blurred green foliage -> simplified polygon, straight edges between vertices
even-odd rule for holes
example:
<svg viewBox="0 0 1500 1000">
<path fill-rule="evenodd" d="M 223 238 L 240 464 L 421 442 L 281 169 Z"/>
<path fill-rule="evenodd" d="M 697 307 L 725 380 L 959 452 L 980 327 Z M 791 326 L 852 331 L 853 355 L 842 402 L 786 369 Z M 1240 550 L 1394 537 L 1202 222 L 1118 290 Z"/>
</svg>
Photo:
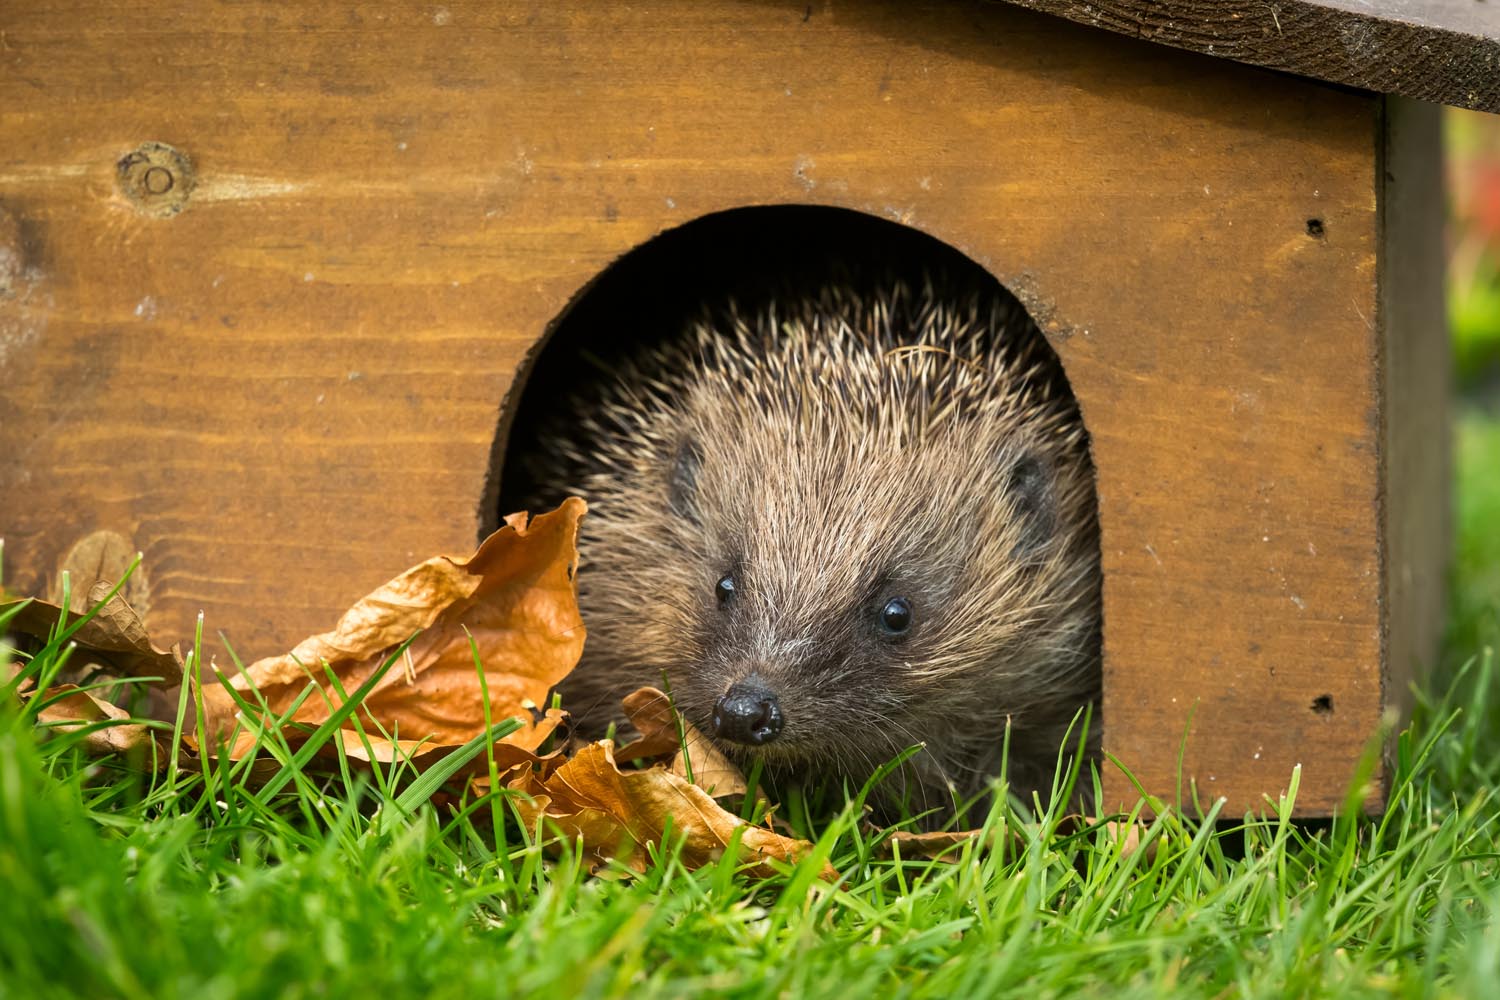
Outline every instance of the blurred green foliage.
<svg viewBox="0 0 1500 1000">
<path fill-rule="evenodd" d="M 1455 428 L 1457 479 L 1455 486 L 1457 523 L 1448 628 L 1449 667 L 1456 665 L 1486 649 L 1500 648 L 1500 475 L 1496 475 L 1500 457 L 1500 418 L 1475 406 L 1463 407 Z"/>
<path fill-rule="evenodd" d="M 1457 376 L 1463 389 L 1500 394 L 1500 116 L 1449 109 L 1446 120 L 1447 167 L 1450 202 L 1450 256 L 1449 301 Z"/>
</svg>

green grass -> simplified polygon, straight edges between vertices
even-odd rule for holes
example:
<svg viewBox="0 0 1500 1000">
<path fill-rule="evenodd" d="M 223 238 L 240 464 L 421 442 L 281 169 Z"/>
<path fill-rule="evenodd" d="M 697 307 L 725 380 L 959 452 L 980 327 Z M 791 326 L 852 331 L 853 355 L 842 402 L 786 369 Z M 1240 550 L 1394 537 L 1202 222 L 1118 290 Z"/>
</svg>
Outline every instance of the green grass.
<svg viewBox="0 0 1500 1000">
<path fill-rule="evenodd" d="M 816 883 L 812 863 L 768 881 L 749 882 L 729 865 L 688 873 L 667 850 L 640 880 L 586 876 L 576 860 L 539 851 L 487 801 L 460 815 L 401 799 L 393 774 L 312 776 L 281 748 L 292 767 L 274 794 L 229 767 L 168 769 L 153 778 L 125 762 L 84 759 L 67 735 L 42 731 L 5 696 L 0 726 L 0 996 L 13 997 L 390 997 L 731 995 L 756 996 L 1184 995 L 1188 996 L 1493 995 L 1500 972 L 1500 874 L 1495 792 L 1500 779 L 1500 738 L 1485 712 L 1496 686 L 1487 652 L 1500 630 L 1500 491 L 1492 463 L 1500 451 L 1500 422 L 1470 415 L 1460 424 L 1460 533 L 1450 651 L 1454 663 L 1403 737 L 1396 790 L 1387 816 L 1308 828 L 1270 814 L 1207 826 L 1168 817 L 1151 827 L 1155 851 L 1124 852 L 1110 830 L 1059 831 L 1051 820 L 1025 825 L 1020 855 L 971 850 L 959 864 L 880 860 L 870 834 L 840 815 L 811 831 L 845 878 L 836 887 Z M 58 645 L 28 663 L 32 673 L 56 666 Z"/>
</svg>

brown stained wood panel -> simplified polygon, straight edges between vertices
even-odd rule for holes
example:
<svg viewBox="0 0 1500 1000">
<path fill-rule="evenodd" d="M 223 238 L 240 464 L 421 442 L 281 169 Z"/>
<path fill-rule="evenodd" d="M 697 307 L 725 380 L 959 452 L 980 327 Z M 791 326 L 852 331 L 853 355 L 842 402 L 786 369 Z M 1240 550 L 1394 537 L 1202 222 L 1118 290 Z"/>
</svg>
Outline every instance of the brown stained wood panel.
<svg viewBox="0 0 1500 1000">
<path fill-rule="evenodd" d="M 1106 580 L 1106 743 L 1154 793 L 1174 792 L 1179 741 L 1192 723 L 1183 767 L 1203 795 L 1228 795 L 1230 812 L 1259 807 L 1303 763 L 1303 811 L 1323 813 L 1335 804 L 1380 713 L 1375 172 L 1379 104 L 1371 98 L 1116 37 L 1003 5 L 750 3 L 281 6 L 255 2 L 231 5 L 121 3 L 106 14 L 56 5 L 9 5 L 0 12 L 0 207 L 13 218 L 23 264 L 0 308 L 0 523 L 10 587 L 38 591 L 77 540 L 113 530 L 143 549 L 150 576 L 150 624 L 162 642 L 190 635 L 199 608 L 245 658 L 283 651 L 382 580 L 435 551 L 465 552 L 479 531 L 491 440 L 517 363 L 574 294 L 614 258 L 665 229 L 724 208 L 776 202 L 836 205 L 904 222 L 949 242 L 1004 279 L 1041 318 L 1066 364 L 1096 444 Z M 189 156 L 196 183 L 178 215 L 145 216 L 117 191 L 116 162 L 151 139 Z M 1335 711 L 1310 708 L 1329 692 Z"/>
<path fill-rule="evenodd" d="M 1487 0 L 1151 0 L 1007 0 L 1012 3 L 1131 37 L 1338 84 L 1489 112 L 1500 112 L 1500 4 Z"/>
</svg>

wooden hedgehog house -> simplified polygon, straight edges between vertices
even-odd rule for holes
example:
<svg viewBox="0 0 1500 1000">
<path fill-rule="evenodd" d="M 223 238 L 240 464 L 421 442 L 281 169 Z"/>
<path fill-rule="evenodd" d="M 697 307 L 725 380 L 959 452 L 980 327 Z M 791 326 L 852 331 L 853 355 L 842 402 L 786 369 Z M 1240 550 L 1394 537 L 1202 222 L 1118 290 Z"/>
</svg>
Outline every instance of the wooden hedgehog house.
<svg viewBox="0 0 1500 1000">
<path fill-rule="evenodd" d="M 130 593 L 159 641 L 189 638 L 199 609 L 245 659 L 285 650 L 402 568 L 435 552 L 464 552 L 496 522 L 497 468 L 531 364 L 568 365 L 548 336 L 565 314 L 607 311 L 605 274 L 624 256 L 667 289 L 686 259 L 680 244 L 787 246 L 783 223 L 857 240 L 870 226 L 913 233 L 984 268 L 1022 300 L 1058 352 L 1091 434 L 1101 518 L 1105 633 L 1104 744 L 1152 794 L 1180 802 L 1225 797 L 1228 812 L 1263 809 L 1302 764 L 1298 812 L 1324 816 L 1338 805 L 1384 712 L 1401 709 L 1412 672 L 1435 658 L 1448 537 L 1445 319 L 1437 102 L 1500 111 L 1500 8 L 1467 2 L 1028 0 L 1018 3 L 596 3 L 282 4 L 117 4 L 88 17 L 40 3 L 0 10 L 0 524 L 9 590 L 47 594 L 61 573 L 144 554 Z M 1106 766 L 1109 795 L 1133 801 L 1130 782 Z"/>
</svg>

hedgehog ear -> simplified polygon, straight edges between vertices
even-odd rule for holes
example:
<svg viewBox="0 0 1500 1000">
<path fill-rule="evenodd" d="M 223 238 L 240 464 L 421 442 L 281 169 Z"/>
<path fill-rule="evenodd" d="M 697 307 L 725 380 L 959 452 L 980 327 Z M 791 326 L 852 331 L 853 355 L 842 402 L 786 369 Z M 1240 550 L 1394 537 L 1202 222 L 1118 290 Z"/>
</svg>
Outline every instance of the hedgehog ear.
<svg viewBox="0 0 1500 1000">
<path fill-rule="evenodd" d="M 1015 554 L 1019 559 L 1037 556 L 1056 532 L 1056 503 L 1052 471 L 1044 460 L 1029 451 L 1010 458 L 1006 482 L 1013 512 L 1022 523 Z"/>
<path fill-rule="evenodd" d="M 668 479 L 668 507 L 677 515 L 696 523 L 695 502 L 698 477 L 702 464 L 702 452 L 698 443 L 690 438 L 680 444 L 673 458 Z"/>
</svg>

